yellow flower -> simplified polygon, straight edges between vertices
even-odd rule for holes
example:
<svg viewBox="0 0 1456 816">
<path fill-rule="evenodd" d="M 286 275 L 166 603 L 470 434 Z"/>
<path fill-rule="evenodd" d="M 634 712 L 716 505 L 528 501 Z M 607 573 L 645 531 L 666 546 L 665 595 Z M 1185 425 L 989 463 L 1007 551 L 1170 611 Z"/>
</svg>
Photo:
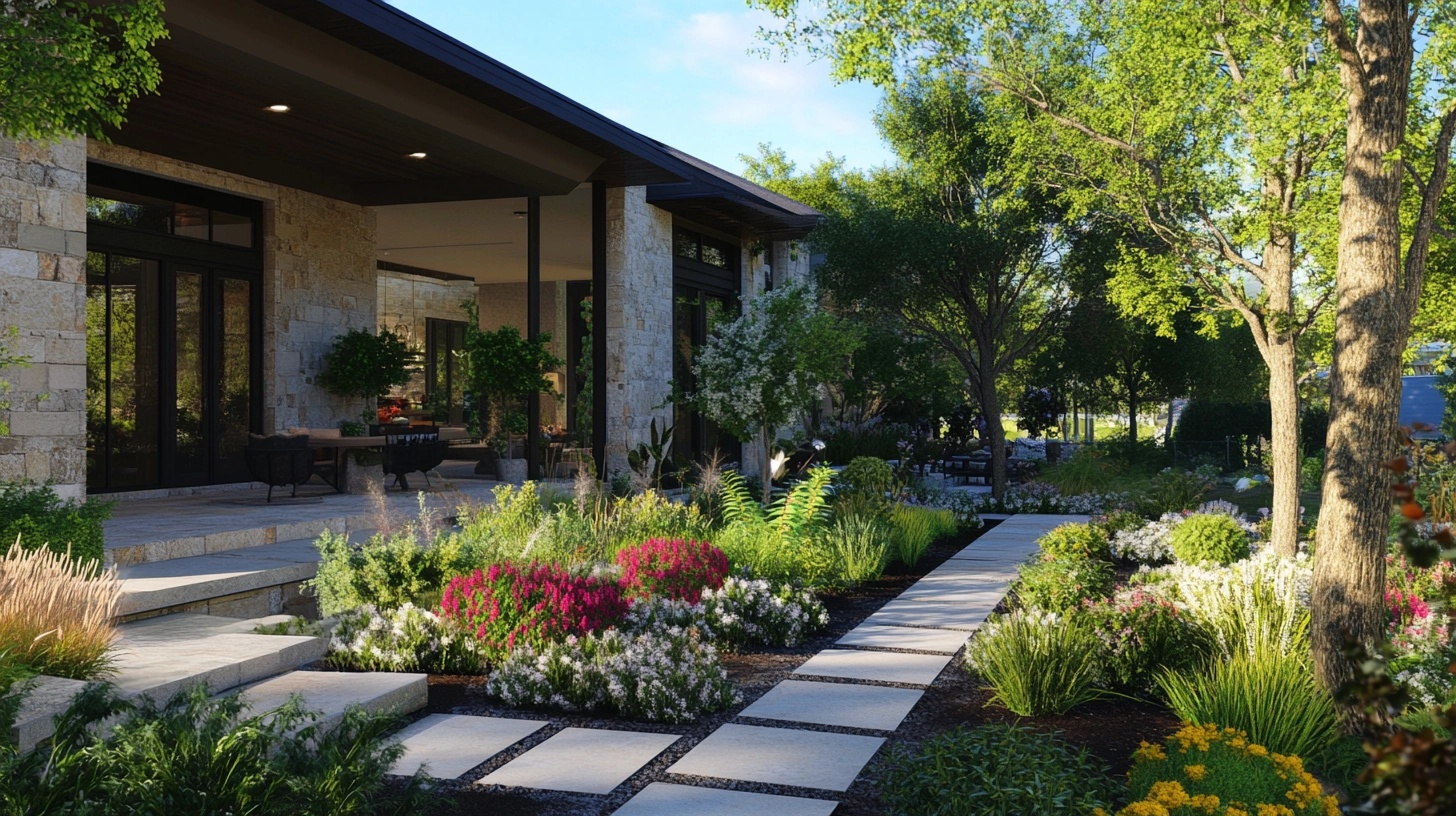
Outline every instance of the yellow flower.
<svg viewBox="0 0 1456 816">
<path fill-rule="evenodd" d="M 1247 750 L 1250 755 L 1258 757 L 1262 757 L 1268 755 L 1268 751 L 1264 746 L 1256 744 L 1249 744 Z"/>
<path fill-rule="evenodd" d="M 1261 803 L 1257 805 L 1257 816 L 1295 816 L 1294 811 L 1285 805 L 1274 805 Z"/>
<path fill-rule="evenodd" d="M 1195 765 L 1185 766 L 1184 771 L 1188 778 L 1195 782 L 1203 780 L 1206 775 L 1207 771 L 1206 767 L 1200 763 Z"/>
<path fill-rule="evenodd" d="M 1234 805 L 1230 805 L 1223 816 L 1249 816 L 1248 812 L 1241 807 Z"/>
<path fill-rule="evenodd" d="M 1154 782 L 1146 798 L 1170 809 L 1181 807 L 1189 801 L 1189 796 L 1179 782 L 1171 780 Z"/>
<path fill-rule="evenodd" d="M 1169 816 L 1168 810 L 1158 803 L 1144 800 L 1132 803 L 1118 812 L 1117 816 Z"/>
<path fill-rule="evenodd" d="M 1207 814 L 1214 814 L 1219 806 L 1219 799 L 1216 795 L 1210 794 L 1199 794 L 1191 797 L 1188 804 L 1191 808 L 1202 811 Z"/>
<path fill-rule="evenodd" d="M 1160 761 L 1166 759 L 1166 755 L 1161 745 L 1155 745 L 1144 741 L 1138 749 L 1134 752 L 1133 756 L 1136 761 Z"/>
<path fill-rule="evenodd" d="M 1332 796 L 1325 796 L 1323 800 L 1324 816 L 1340 816 L 1340 809 L 1336 797 Z"/>
</svg>

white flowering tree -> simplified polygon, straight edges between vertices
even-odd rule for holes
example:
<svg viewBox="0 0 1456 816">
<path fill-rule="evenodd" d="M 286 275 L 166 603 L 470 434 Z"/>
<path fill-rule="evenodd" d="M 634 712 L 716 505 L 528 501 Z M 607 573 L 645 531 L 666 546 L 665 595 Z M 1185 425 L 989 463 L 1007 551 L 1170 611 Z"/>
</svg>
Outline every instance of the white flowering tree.
<svg viewBox="0 0 1456 816">
<path fill-rule="evenodd" d="M 771 484 L 770 456 L 777 429 L 790 422 L 820 398 L 823 384 L 845 367 L 846 360 L 861 343 L 856 330 L 839 318 L 821 310 L 811 290 L 797 284 L 760 295 L 747 303 L 743 315 L 718 327 L 705 345 L 696 351 L 693 369 L 697 387 L 690 399 L 704 415 L 740 439 L 758 438 L 762 443 L 763 501 L 768 503 Z"/>
</svg>

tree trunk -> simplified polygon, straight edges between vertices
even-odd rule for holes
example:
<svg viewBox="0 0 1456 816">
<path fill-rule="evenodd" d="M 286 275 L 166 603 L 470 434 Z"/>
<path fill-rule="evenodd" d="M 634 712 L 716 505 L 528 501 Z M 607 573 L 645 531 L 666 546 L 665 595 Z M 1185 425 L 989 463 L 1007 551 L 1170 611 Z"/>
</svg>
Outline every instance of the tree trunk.
<svg viewBox="0 0 1456 816">
<path fill-rule="evenodd" d="M 1341 195 L 1336 292 L 1336 322 L 1331 381 L 1331 411 L 1312 596 L 1312 644 L 1317 676 L 1328 689 L 1337 690 L 1352 678 L 1351 666 L 1341 651 L 1347 636 L 1373 647 L 1384 635 L 1386 612 L 1383 605 L 1387 532 L 1392 509 L 1391 476 L 1382 466 L 1397 453 L 1401 363 L 1415 298 L 1404 293 L 1401 223 L 1402 162 L 1389 158 L 1401 147 L 1406 127 L 1412 45 L 1406 0 L 1361 0 L 1355 43 L 1345 42 L 1342 81 L 1348 93 L 1347 155 Z M 1346 727 L 1357 725 L 1353 712 L 1346 711 Z"/>
<path fill-rule="evenodd" d="M 1297 550 L 1300 494 L 1299 404 L 1294 338 L 1285 336 L 1270 337 L 1266 347 L 1265 360 L 1269 370 L 1269 395 L 1271 418 L 1271 448 L 1273 491 L 1271 506 L 1271 524 L 1270 545 L 1282 556 L 1293 557 Z"/>
<path fill-rule="evenodd" d="M 987 424 L 987 431 L 991 446 L 992 495 L 998 500 L 1004 497 L 1008 483 L 1006 455 L 1006 435 L 1001 420 L 1001 409 L 996 391 L 994 377 L 983 376 L 978 383 L 980 400 Z"/>
<path fill-rule="evenodd" d="M 1139 404 L 1135 395 L 1129 390 L 1128 405 L 1129 429 L 1129 441 L 1136 442 L 1138 437 L 1138 428 L 1137 415 Z"/>
<path fill-rule="evenodd" d="M 772 480 L 772 452 L 770 442 L 771 429 L 767 426 L 763 426 L 760 430 L 760 439 L 763 450 L 761 463 L 762 482 L 761 501 L 765 508 L 771 503 Z"/>
</svg>

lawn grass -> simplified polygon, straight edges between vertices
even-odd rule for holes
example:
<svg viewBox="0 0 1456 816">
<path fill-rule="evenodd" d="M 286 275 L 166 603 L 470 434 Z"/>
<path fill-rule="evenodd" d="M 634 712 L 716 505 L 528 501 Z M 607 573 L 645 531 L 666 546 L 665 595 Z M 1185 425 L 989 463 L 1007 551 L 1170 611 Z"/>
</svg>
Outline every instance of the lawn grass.
<svg viewBox="0 0 1456 816">
<path fill-rule="evenodd" d="M 1253 518 L 1257 518 L 1259 509 L 1271 507 L 1272 500 L 1272 486 L 1268 484 L 1254 486 L 1245 491 L 1237 491 L 1231 486 L 1220 485 L 1209 492 L 1206 498 L 1210 501 L 1220 499 L 1231 502 L 1238 506 L 1243 513 Z M 1300 503 L 1305 509 L 1305 520 L 1312 522 L 1318 515 L 1322 500 L 1321 491 L 1300 491 Z"/>
</svg>

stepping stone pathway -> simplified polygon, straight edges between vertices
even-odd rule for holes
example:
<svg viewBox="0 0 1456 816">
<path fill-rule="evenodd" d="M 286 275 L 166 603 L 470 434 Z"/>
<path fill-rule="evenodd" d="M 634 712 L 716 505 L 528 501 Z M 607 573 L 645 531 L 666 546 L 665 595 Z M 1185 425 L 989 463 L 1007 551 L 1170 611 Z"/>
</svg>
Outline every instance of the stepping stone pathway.
<svg viewBox="0 0 1456 816">
<path fill-rule="evenodd" d="M 739 717 L 776 726 L 728 722 L 706 737 L 667 769 L 668 776 L 697 777 L 837 792 L 846 791 L 959 650 L 1000 601 L 1020 564 L 1037 551 L 1036 539 L 1062 523 L 1087 520 L 1085 516 L 1013 516 L 982 536 L 823 651 L 803 663 L 793 674 L 739 713 Z M 478 780 L 479 784 L 608 795 L 680 739 L 677 735 L 592 728 L 565 728 Z M 455 779 L 547 726 L 534 720 L 437 714 L 424 718 L 396 736 L 407 749 L 394 771 L 406 775 L 424 766 L 427 774 Z M 669 782 L 651 782 L 615 813 L 621 816 L 755 816 L 829 816 L 838 804 L 830 799 L 769 794 Z M 808 728 L 828 726 L 879 732 L 880 736 L 833 733 Z"/>
</svg>

